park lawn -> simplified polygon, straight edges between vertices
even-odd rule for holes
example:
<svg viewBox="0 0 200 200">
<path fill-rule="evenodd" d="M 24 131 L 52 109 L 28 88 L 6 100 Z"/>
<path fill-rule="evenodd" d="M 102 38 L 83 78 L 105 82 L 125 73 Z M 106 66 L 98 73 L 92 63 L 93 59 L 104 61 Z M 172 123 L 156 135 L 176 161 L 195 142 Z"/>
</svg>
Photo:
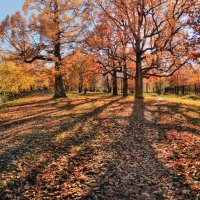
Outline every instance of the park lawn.
<svg viewBox="0 0 200 200">
<path fill-rule="evenodd" d="M 144 95 L 146 99 L 153 99 L 157 96 L 158 96 L 162 99 L 167 101 L 170 102 L 181 104 L 185 104 L 189 106 L 189 105 L 197 107 L 197 108 L 200 107 L 200 96 L 198 95 L 181 95 L 183 96 L 179 95 L 168 94 L 156 95 L 155 93 L 153 94 L 146 94 Z"/>
<path fill-rule="evenodd" d="M 133 96 L 125 98 L 120 96 L 115 97 L 99 93 L 95 94 L 90 93 L 86 95 L 69 94 L 68 98 L 58 99 L 52 99 L 52 94 L 36 94 L 30 97 L 7 103 L 0 107 L 0 193 L 1 199 L 15 199 L 19 198 L 30 199 L 50 199 L 54 198 L 61 199 L 101 199 L 122 198 L 139 199 L 143 198 L 172 199 L 195 199 L 200 189 L 199 178 L 199 130 L 199 121 L 200 117 L 199 100 L 195 100 L 195 105 L 182 100 L 172 101 L 164 98 L 158 100 L 157 96 L 146 96 L 145 100 L 134 100 Z"/>
</svg>

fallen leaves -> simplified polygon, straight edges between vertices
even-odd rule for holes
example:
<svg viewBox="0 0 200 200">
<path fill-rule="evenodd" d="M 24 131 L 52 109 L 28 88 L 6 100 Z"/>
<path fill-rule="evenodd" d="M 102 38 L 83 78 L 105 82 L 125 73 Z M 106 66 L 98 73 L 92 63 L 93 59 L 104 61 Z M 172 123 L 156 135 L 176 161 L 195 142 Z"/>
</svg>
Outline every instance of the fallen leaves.
<svg viewBox="0 0 200 200">
<path fill-rule="evenodd" d="M 134 102 L 132 97 L 126 98 L 115 97 L 93 96 L 88 97 L 70 96 L 70 100 L 52 100 L 46 96 L 41 99 L 28 104 L 24 102 L 22 111 L 19 104 L 15 109 L 16 116 L 12 114 L 13 107 L 7 108 L 6 118 L 2 120 L 3 125 L 0 136 L 1 141 L 0 186 L 0 199 L 160 199 L 193 199 L 198 198 L 199 182 L 199 143 L 198 127 L 196 115 L 190 115 L 189 122 L 184 110 L 182 114 L 181 107 L 177 110 L 178 114 L 171 111 L 170 103 L 164 102 L 160 103 L 155 100 L 143 102 L 142 100 Z M 194 125 L 191 116 L 195 116 Z M 185 120 L 181 125 L 180 118 Z M 183 127 L 184 131 L 179 131 Z"/>
</svg>

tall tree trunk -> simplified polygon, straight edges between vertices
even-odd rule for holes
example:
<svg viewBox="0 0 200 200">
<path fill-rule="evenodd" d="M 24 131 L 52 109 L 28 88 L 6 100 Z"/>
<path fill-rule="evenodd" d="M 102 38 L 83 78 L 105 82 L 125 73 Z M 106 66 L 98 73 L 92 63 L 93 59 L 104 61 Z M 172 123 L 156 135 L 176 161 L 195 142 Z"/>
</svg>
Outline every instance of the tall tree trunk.
<svg viewBox="0 0 200 200">
<path fill-rule="evenodd" d="M 56 74 L 55 77 L 55 91 L 54 98 L 59 98 L 66 97 L 66 95 L 63 83 L 62 75 L 60 74 Z"/>
<path fill-rule="evenodd" d="M 113 95 L 117 96 L 118 94 L 117 81 L 117 73 L 115 68 L 113 71 L 112 79 L 113 77 Z"/>
<path fill-rule="evenodd" d="M 124 58 L 123 71 L 123 95 L 124 97 L 128 96 L 128 84 L 127 69 L 126 61 Z"/>
<path fill-rule="evenodd" d="M 143 95 L 143 84 L 142 69 L 142 59 L 140 54 L 136 56 L 136 70 L 135 85 L 135 98 L 139 99 L 143 99 L 144 98 Z"/>
<path fill-rule="evenodd" d="M 54 57 L 56 61 L 55 62 L 55 72 L 56 70 L 55 77 L 55 91 L 54 98 L 59 98 L 66 97 L 65 89 L 64 88 L 63 79 L 61 71 L 61 60 L 62 62 L 61 53 L 61 36 L 60 27 L 59 12 L 58 7 L 59 9 L 58 2 L 56 1 L 54 1 L 54 23 L 55 27 L 54 27 L 57 33 L 55 34 L 56 36 L 54 42 Z"/>
</svg>

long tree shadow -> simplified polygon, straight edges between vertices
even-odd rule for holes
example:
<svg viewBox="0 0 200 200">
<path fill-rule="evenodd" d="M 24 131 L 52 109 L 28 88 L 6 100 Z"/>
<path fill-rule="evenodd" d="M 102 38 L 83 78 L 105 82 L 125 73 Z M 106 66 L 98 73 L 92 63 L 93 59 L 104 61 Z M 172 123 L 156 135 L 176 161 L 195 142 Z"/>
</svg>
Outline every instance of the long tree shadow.
<svg viewBox="0 0 200 200">
<path fill-rule="evenodd" d="M 199 109 L 198 107 L 195 109 L 185 105 L 184 104 L 176 103 L 162 102 L 164 103 L 157 103 L 153 106 L 157 108 L 158 109 L 152 110 L 146 109 L 154 115 L 154 126 L 156 126 L 160 134 L 159 135 L 161 140 L 166 138 L 166 133 L 171 130 L 175 130 L 175 131 L 180 133 L 184 132 L 188 132 L 190 134 L 194 135 L 199 136 L 200 125 L 200 114 L 198 110 Z M 175 115 L 179 115 L 181 119 L 181 123 L 179 120 L 177 123 L 177 118 L 176 120 Z M 164 118 L 169 119 L 170 117 L 170 120 L 165 123 L 162 122 Z M 196 117 L 187 114 L 192 111 L 192 115 L 196 115 Z"/>
<path fill-rule="evenodd" d="M 101 113 L 105 109 L 120 100 L 119 98 L 113 100 L 108 98 L 108 102 L 102 106 L 95 107 L 90 111 L 80 116 L 70 123 L 68 124 L 64 124 L 56 131 L 50 135 L 46 134 L 41 134 L 41 132 L 36 132 L 30 135 L 21 137 L 18 139 L 24 141 L 18 147 L 8 150 L 3 154 L 1 156 L 0 172 L 3 174 L 9 173 L 10 170 L 14 170 L 18 173 L 14 165 L 22 157 L 26 157 L 26 152 L 31 152 L 35 157 L 32 162 L 29 172 L 22 178 L 16 178 L 16 180 L 11 179 L 9 183 L 5 185 L 1 188 L 0 196 L 4 199 L 9 199 L 9 193 L 5 192 L 7 191 L 16 189 L 15 194 L 15 198 L 20 197 L 22 191 L 19 189 L 27 183 L 32 186 L 36 183 L 36 179 L 39 174 L 44 170 L 46 166 L 56 160 L 61 155 L 65 155 L 69 153 L 71 148 L 75 146 L 79 146 L 89 141 L 94 138 L 97 134 L 96 130 L 101 123 L 98 120 L 97 123 L 93 128 L 94 129 L 87 134 L 81 134 L 82 129 L 87 121 L 92 118 Z M 69 137 L 62 139 L 62 141 L 58 143 L 55 143 L 54 140 L 58 135 L 64 132 L 74 128 L 79 125 L 79 132 Z M 46 155 L 43 161 L 37 160 L 42 155 Z M 8 195 L 6 198 L 6 193 Z M 96 99 L 92 101 L 96 101 Z"/>
<path fill-rule="evenodd" d="M 18 105 L 20 108 L 21 110 L 21 106 L 28 106 L 30 109 L 25 111 L 27 113 L 31 109 L 37 109 L 39 110 L 39 113 L 37 112 L 33 114 L 28 114 L 22 117 L 16 118 L 12 121 L 3 119 L 1 122 L 1 126 L 0 131 L 2 128 L 5 132 L 5 130 L 10 128 L 13 126 L 19 126 L 38 119 L 41 118 L 41 119 L 56 112 L 57 111 L 63 110 L 65 109 L 70 110 L 74 108 L 75 107 L 88 103 L 96 102 L 96 101 L 102 99 L 100 98 L 96 98 L 92 99 L 85 99 L 82 101 L 79 100 L 79 102 L 75 104 L 71 104 L 70 101 L 71 100 L 65 99 L 59 100 L 59 103 L 63 102 L 64 104 L 65 105 L 57 106 L 58 103 L 54 100 L 51 99 L 47 100 L 42 100 L 37 102 L 31 103 L 26 103 Z M 40 112 L 41 107 L 45 109 L 43 110 L 41 110 Z M 75 101 L 72 102 L 75 103 Z"/>
<path fill-rule="evenodd" d="M 159 140 L 160 127 L 155 125 L 154 112 L 147 107 L 152 106 L 153 102 L 146 102 L 139 100 L 134 102 L 133 113 L 125 115 L 132 103 L 127 101 L 124 103 L 121 98 L 110 99 L 104 98 L 110 100 L 102 106 L 94 107 L 91 111 L 79 116 L 69 123 L 63 123 L 59 129 L 50 135 L 42 135 L 41 132 L 36 132 L 29 136 L 24 138 L 24 143 L 9 153 L 9 155 L 13 155 L 24 149 L 19 157 L 25 157 L 27 152 L 34 151 L 35 158 L 30 163 L 30 169 L 21 177 L 12 179 L 5 185 L 1 188 L 0 195 L 1 199 L 45 199 L 43 198 L 58 199 L 111 199 L 122 200 L 134 199 L 142 200 L 151 199 L 155 200 L 170 199 L 195 199 L 197 196 L 197 192 L 191 189 L 190 185 L 185 182 L 185 178 L 179 175 L 172 169 L 164 165 L 159 158 L 154 146 Z M 13 162 L 17 162 L 17 158 L 6 156 L 1 158 L 6 166 Z M 6 167 L 1 169 L 2 174 L 9 173 L 10 169 L 20 170 L 11 165 L 11 169 Z M 75 133 L 68 137 L 66 133 L 71 130 L 75 130 Z M 88 130 L 84 130 L 88 122 L 89 125 Z M 58 142 L 55 142 L 55 138 L 59 138 L 62 136 Z M 123 116 L 117 112 L 123 111 Z M 106 110 L 107 114 L 101 114 Z"/>
<path fill-rule="evenodd" d="M 172 169 L 164 165 L 158 157 L 157 153 L 153 145 L 159 141 L 158 133 L 159 131 L 157 126 L 156 128 L 154 122 L 150 123 L 148 116 L 149 113 L 146 113 L 147 108 L 143 100 L 136 100 L 134 104 L 133 115 L 129 118 L 130 122 L 130 126 L 127 126 L 126 131 L 119 137 L 114 138 L 114 142 L 108 149 L 109 152 L 117 152 L 110 161 L 105 173 L 96 180 L 98 184 L 95 189 L 91 189 L 89 193 L 81 198 L 84 199 L 136 199 L 140 200 L 151 199 L 159 200 L 166 199 L 193 199 L 197 198 L 198 192 L 192 189 L 188 183 L 186 183 L 185 177 L 179 175 Z M 151 104 L 154 102 L 149 102 L 146 104 Z M 105 149 L 105 146 L 101 147 Z"/>
</svg>

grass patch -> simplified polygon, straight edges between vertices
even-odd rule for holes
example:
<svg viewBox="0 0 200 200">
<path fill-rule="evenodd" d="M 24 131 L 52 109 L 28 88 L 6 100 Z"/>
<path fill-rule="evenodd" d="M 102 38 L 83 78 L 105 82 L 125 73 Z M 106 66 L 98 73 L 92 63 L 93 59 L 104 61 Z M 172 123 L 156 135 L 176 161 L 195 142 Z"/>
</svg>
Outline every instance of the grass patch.
<svg viewBox="0 0 200 200">
<path fill-rule="evenodd" d="M 161 97 L 165 100 L 172 102 L 184 104 L 198 106 L 200 106 L 200 98 L 199 100 L 198 96 L 184 95 L 185 96 L 169 95 L 161 95 Z"/>
<path fill-rule="evenodd" d="M 190 105 L 195 106 L 196 106 L 198 110 L 200 106 L 200 97 L 196 95 L 183 95 L 185 96 L 171 95 L 172 94 L 167 95 L 161 94 L 163 95 L 158 95 L 155 93 L 145 93 L 144 96 L 145 99 L 149 100 L 158 99 L 158 97 L 159 97 L 164 100 L 167 101 L 174 103 Z"/>
</svg>

